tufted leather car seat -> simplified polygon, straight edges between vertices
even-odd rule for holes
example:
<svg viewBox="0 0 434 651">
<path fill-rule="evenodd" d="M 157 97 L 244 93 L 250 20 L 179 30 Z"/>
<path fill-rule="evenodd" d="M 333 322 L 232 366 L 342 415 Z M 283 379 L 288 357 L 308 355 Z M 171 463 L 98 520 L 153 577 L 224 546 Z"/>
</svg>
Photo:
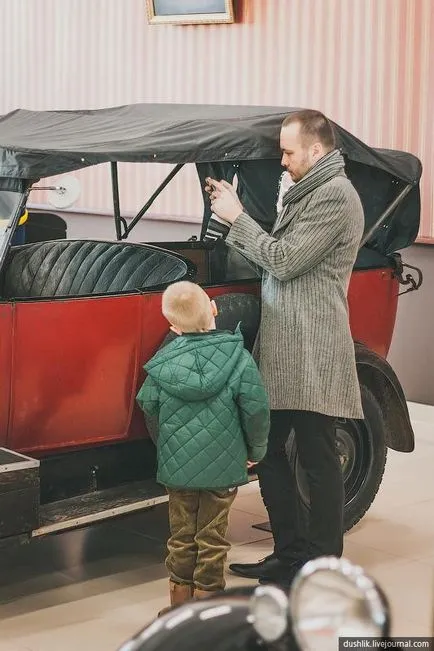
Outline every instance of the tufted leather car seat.
<svg viewBox="0 0 434 651">
<path fill-rule="evenodd" d="M 112 293 L 148 289 L 191 277 L 191 270 L 187 262 L 166 251 L 141 244 L 104 242 L 83 240 L 77 241 L 58 240 L 32 244 L 21 247 L 12 248 L 4 275 L 3 294 L 4 298 L 12 298 L 66 296 L 77 296 Z"/>
</svg>

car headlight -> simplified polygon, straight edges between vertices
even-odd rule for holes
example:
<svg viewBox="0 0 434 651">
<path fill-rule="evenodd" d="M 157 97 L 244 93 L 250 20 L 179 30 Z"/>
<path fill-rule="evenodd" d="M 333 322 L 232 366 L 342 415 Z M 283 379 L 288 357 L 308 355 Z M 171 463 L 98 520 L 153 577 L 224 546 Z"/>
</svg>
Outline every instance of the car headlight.
<svg viewBox="0 0 434 651">
<path fill-rule="evenodd" d="M 337 651 L 339 637 L 379 637 L 388 635 L 389 621 L 389 612 L 386 598 L 371 578 L 366 575 L 361 567 L 354 565 L 347 560 L 333 557 L 323 557 L 309 562 L 302 569 L 294 582 L 290 595 L 290 611 L 295 636 L 301 648 L 305 651 Z"/>
<path fill-rule="evenodd" d="M 250 619 L 257 634 L 265 641 L 270 643 L 278 640 L 286 633 L 288 626 L 288 599 L 285 593 L 281 589 L 271 586 L 261 586 L 255 589 L 254 593 L 250 601 Z"/>
</svg>

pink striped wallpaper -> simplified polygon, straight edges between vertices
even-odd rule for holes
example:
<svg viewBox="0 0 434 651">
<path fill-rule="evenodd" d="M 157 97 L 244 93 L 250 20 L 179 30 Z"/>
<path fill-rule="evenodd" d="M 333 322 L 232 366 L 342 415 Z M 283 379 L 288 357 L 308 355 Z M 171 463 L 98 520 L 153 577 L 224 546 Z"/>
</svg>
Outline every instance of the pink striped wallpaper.
<svg viewBox="0 0 434 651">
<path fill-rule="evenodd" d="M 0 114 L 17 107 L 37 109 L 62 108 L 93 108 L 143 101 L 293 105 L 319 108 L 370 145 L 405 149 L 418 155 L 424 164 L 421 237 L 434 242 L 434 196 L 433 191 L 434 153 L 434 0 L 236 0 L 239 18 L 237 24 L 192 26 L 148 25 L 143 0 L 1 0 L 0 36 L 2 47 Z M 151 209 L 152 215 L 197 219 L 200 214 L 199 188 L 192 170 L 185 169 Z M 120 165 L 121 209 L 127 215 L 137 210 L 168 170 L 161 166 Z M 85 211 L 111 214 L 108 165 L 78 173 L 83 189 L 75 208 Z M 44 203 L 43 193 L 33 199 Z"/>
</svg>

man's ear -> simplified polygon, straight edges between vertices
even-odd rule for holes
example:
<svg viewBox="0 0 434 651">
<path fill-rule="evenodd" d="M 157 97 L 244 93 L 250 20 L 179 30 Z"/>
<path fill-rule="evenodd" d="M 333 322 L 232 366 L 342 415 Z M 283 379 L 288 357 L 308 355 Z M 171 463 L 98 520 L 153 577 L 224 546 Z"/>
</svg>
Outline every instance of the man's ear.
<svg viewBox="0 0 434 651">
<path fill-rule="evenodd" d="M 315 161 L 316 160 L 317 160 L 323 156 L 323 147 L 321 143 L 317 142 L 312 145 L 312 155 Z"/>
<path fill-rule="evenodd" d="M 212 312 L 214 317 L 216 317 L 218 314 L 218 309 L 216 304 L 214 300 L 211 301 Z"/>
<path fill-rule="evenodd" d="M 171 325 L 170 328 L 170 330 L 179 336 L 183 335 L 182 334 L 182 331 L 178 328 L 175 326 Z"/>
</svg>

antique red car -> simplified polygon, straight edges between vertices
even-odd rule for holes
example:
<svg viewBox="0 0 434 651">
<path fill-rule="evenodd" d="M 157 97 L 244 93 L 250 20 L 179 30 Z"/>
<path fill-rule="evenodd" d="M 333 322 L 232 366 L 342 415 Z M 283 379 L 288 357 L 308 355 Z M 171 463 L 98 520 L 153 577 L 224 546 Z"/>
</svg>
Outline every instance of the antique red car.
<svg viewBox="0 0 434 651">
<path fill-rule="evenodd" d="M 222 242 L 204 238 L 211 210 L 205 190 L 202 233 L 188 241 L 147 244 L 126 242 L 131 231 L 155 199 L 185 163 L 195 163 L 202 189 L 207 175 L 237 183 L 238 192 L 247 212 L 269 231 L 274 221 L 281 173 L 278 131 L 285 116 L 293 109 L 277 107 L 139 104 L 91 111 L 14 111 L 0 119 L 0 539 L 30 538 L 143 509 L 167 499 L 164 489 L 155 482 L 155 449 L 134 400 L 143 376 L 142 366 L 166 340 L 169 328 L 160 311 L 161 292 L 169 283 L 187 278 L 201 284 L 220 304 L 219 327 L 233 328 L 241 321 L 246 347 L 252 347 L 260 317 L 260 281 L 251 266 Z M 339 147 L 345 156 L 347 173 L 361 196 L 367 224 L 349 289 L 350 320 L 355 346 L 365 417 L 364 421 L 340 421 L 336 433 L 346 488 L 345 527 L 349 528 L 364 515 L 380 486 L 388 448 L 408 453 L 414 449 L 414 436 L 402 388 L 386 358 L 393 334 L 400 284 L 408 291 L 419 287 L 422 275 L 405 274 L 399 251 L 414 242 L 419 228 L 421 162 L 411 154 L 370 148 L 335 124 Z M 56 239 L 11 247 L 11 242 L 30 193 L 40 179 L 101 163 L 111 163 L 117 241 Z M 172 163 L 172 171 L 130 224 L 120 215 L 117 172 L 117 162 Z M 288 464 L 295 466 L 301 502 L 309 508 L 309 498 L 293 440 L 288 430 Z"/>
</svg>

